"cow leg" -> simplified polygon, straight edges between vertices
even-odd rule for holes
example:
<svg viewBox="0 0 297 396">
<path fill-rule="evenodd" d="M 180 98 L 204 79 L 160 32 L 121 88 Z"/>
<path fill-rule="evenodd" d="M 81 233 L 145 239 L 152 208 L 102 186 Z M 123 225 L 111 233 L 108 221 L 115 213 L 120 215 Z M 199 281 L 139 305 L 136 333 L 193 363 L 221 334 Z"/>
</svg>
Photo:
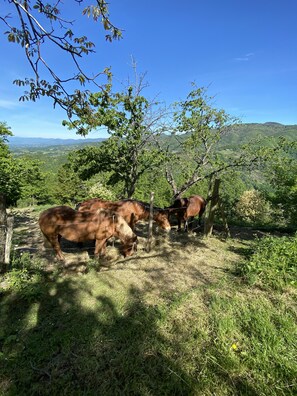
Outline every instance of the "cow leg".
<svg viewBox="0 0 297 396">
<path fill-rule="evenodd" d="M 104 256 L 106 252 L 106 245 L 107 239 L 96 239 L 95 250 L 94 254 L 96 258 L 100 256 Z"/>
<path fill-rule="evenodd" d="M 189 222 L 189 218 L 185 212 L 183 216 L 184 227 L 184 231 L 187 232 L 188 232 L 189 225 L 188 220 Z"/>
<path fill-rule="evenodd" d="M 187 220 L 187 228 L 188 230 L 192 230 L 193 228 L 194 217 L 189 217 Z"/>
<path fill-rule="evenodd" d="M 56 236 L 47 237 L 47 238 L 52 246 L 55 252 L 56 252 L 56 256 L 58 260 L 64 261 L 65 259 L 64 255 L 62 253 L 61 247 L 59 242 L 61 238 L 61 236 L 59 235 L 54 235 Z"/>
<path fill-rule="evenodd" d="M 203 215 L 205 211 L 205 208 L 204 208 L 200 210 L 198 218 L 198 222 L 199 226 L 201 226 L 202 218 Z"/>
<path fill-rule="evenodd" d="M 181 231 L 181 226 L 182 220 L 180 216 L 177 216 L 178 227 L 177 231 Z"/>
<path fill-rule="evenodd" d="M 135 227 L 137 220 L 134 213 L 132 213 L 130 219 L 129 225 L 133 232 L 134 232 L 135 228 Z"/>
</svg>

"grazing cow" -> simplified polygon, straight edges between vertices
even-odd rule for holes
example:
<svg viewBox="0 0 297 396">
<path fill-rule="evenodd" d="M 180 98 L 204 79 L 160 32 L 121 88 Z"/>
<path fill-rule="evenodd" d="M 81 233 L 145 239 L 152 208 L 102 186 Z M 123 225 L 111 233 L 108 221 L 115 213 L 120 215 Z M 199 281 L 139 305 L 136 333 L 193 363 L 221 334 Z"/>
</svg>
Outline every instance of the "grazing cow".
<svg viewBox="0 0 297 396">
<path fill-rule="evenodd" d="M 198 221 L 201 226 L 201 218 L 205 211 L 206 205 L 206 200 L 202 197 L 198 195 L 194 195 L 187 198 L 180 198 L 176 199 L 172 205 L 165 209 L 169 210 L 169 213 L 176 215 L 178 222 L 178 231 L 182 230 L 181 229 L 181 223 L 184 222 L 184 229 L 187 233 L 189 226 L 189 219 L 190 219 L 198 215 Z"/>
<path fill-rule="evenodd" d="M 135 229 L 135 225 L 138 221 L 143 220 L 148 220 L 150 213 L 150 205 L 146 203 L 137 200 L 127 199 L 113 202 L 104 200 L 98 198 L 94 198 L 83 202 L 77 205 L 76 209 L 80 212 L 87 211 L 93 211 L 101 208 L 109 210 L 123 217 L 130 226 L 133 231 Z M 156 222 L 163 230 L 170 231 L 171 227 L 168 217 L 168 211 L 163 209 L 154 207 L 153 212 L 153 218 Z"/>
<path fill-rule="evenodd" d="M 79 212 L 67 206 L 57 206 L 44 211 L 40 214 L 39 223 L 40 228 L 45 238 L 49 241 L 56 253 L 57 258 L 63 261 L 64 257 L 61 250 L 60 241 L 61 237 L 74 242 L 81 242 L 89 240 L 95 240 L 95 256 L 104 255 L 106 250 L 106 243 L 108 239 L 114 236 L 120 239 L 123 245 L 122 249 L 124 257 L 132 255 L 137 243 L 137 237 L 123 218 L 116 214 L 103 210 L 98 210 L 95 212 Z"/>
</svg>

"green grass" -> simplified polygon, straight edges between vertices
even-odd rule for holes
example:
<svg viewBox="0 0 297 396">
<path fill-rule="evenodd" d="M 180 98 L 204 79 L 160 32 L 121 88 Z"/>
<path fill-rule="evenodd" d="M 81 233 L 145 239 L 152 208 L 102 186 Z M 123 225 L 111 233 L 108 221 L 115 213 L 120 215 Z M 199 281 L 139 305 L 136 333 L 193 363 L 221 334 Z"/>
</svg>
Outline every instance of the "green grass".
<svg viewBox="0 0 297 396">
<path fill-rule="evenodd" d="M 258 285 L 264 288 L 284 289 L 288 286 L 297 287 L 297 234 L 292 237 L 287 237 L 289 236 L 279 238 L 270 236 L 256 242 L 252 250 L 249 259 L 237 264 L 237 271 L 239 275 L 244 277 L 248 283 Z"/>
<path fill-rule="evenodd" d="M 231 248 L 239 250 L 248 262 L 252 256 L 254 248 L 250 241 L 239 242 L 235 240 L 224 242 L 214 239 L 199 247 L 193 238 L 184 250 L 191 249 L 194 255 L 214 254 L 214 260 L 226 260 L 225 269 L 212 262 L 216 276 L 212 278 L 209 272 L 208 281 L 201 282 L 202 267 L 194 270 L 194 262 L 188 263 L 192 276 L 197 280 L 196 284 L 170 290 L 167 277 L 162 278 L 162 271 L 154 272 L 151 266 L 145 266 L 143 258 L 136 267 L 133 260 L 111 267 L 107 270 L 98 272 L 98 268 L 92 261 L 87 273 L 83 275 L 65 273 L 57 267 L 55 272 L 44 272 L 41 262 L 26 255 L 15 257 L 12 270 L 6 279 L 7 285 L 0 290 L 0 395 L 10 396 L 33 395 L 190 395 L 297 395 L 297 291 L 288 284 L 286 288 L 267 289 L 241 282 L 234 270 L 234 264 L 227 266 L 228 257 L 235 257 L 230 252 Z M 141 267 L 149 277 L 146 282 L 138 283 Z M 151 293 L 149 278 L 161 286 Z M 187 265 L 179 268 L 186 275 Z M 244 248 L 250 252 L 247 257 Z"/>
</svg>

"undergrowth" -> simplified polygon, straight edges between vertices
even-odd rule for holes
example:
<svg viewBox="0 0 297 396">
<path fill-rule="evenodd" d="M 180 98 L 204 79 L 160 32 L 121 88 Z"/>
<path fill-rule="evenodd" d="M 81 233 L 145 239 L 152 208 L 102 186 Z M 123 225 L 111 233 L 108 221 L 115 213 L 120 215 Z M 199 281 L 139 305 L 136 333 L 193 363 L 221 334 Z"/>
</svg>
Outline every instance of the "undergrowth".
<svg viewBox="0 0 297 396">
<path fill-rule="evenodd" d="M 237 265 L 237 273 L 245 279 L 250 284 L 256 284 L 262 287 L 280 289 L 290 286 L 297 287 L 297 234 L 292 237 L 287 236 L 281 237 L 267 237 L 256 241 L 251 256 L 246 260 Z"/>
<path fill-rule="evenodd" d="M 41 262 L 37 257 L 33 257 L 28 253 L 19 253 L 21 254 L 14 253 L 11 259 L 11 267 L 10 271 L 6 274 L 4 283 L 8 285 L 7 289 L 15 293 L 17 291 L 19 298 L 31 301 L 39 298 L 43 291 L 44 274 L 42 268 Z"/>
</svg>

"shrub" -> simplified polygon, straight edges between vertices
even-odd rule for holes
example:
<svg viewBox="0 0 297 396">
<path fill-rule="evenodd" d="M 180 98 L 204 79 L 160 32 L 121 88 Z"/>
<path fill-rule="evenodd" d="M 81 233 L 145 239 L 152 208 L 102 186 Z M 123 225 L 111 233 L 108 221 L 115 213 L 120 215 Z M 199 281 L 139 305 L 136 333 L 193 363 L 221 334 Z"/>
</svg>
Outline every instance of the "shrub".
<svg viewBox="0 0 297 396">
<path fill-rule="evenodd" d="M 97 182 L 97 183 L 93 185 L 89 188 L 88 195 L 91 198 L 98 198 L 102 199 L 111 200 L 115 199 L 115 197 L 114 193 L 102 184 L 101 182 Z"/>
<path fill-rule="evenodd" d="M 24 253 L 19 255 L 14 256 L 11 261 L 12 265 L 12 269 L 6 275 L 6 282 L 10 291 L 20 294 L 18 295 L 25 300 L 30 301 L 37 299 L 43 292 L 43 275 L 41 269 L 41 262 L 37 259 L 33 259 L 28 253 Z"/>
<path fill-rule="evenodd" d="M 286 286 L 297 286 L 297 234 L 293 237 L 268 237 L 257 241 L 253 252 L 249 259 L 237 266 L 237 272 L 247 280 L 251 284 L 257 284 L 263 287 L 272 287 L 277 289 L 281 289 Z"/>
<path fill-rule="evenodd" d="M 271 219 L 271 210 L 270 205 L 261 194 L 259 191 L 255 190 L 244 191 L 236 205 L 236 212 L 239 217 L 243 220 L 249 223 L 268 223 Z"/>
</svg>

